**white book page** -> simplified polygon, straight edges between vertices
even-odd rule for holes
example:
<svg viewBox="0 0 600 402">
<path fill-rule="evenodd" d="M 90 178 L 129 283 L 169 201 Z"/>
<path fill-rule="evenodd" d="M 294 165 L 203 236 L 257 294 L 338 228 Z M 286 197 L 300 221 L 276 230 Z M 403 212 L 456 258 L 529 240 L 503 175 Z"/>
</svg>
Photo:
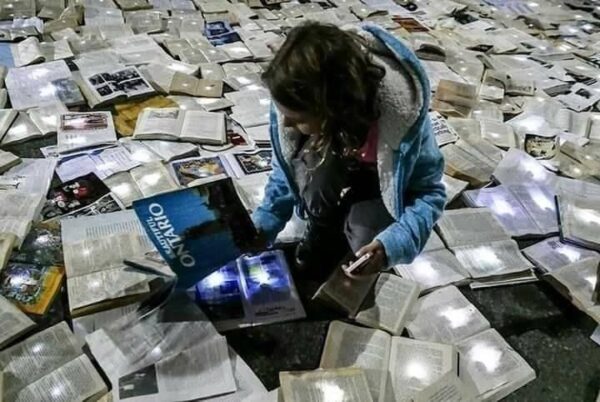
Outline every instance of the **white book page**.
<svg viewBox="0 0 600 402">
<path fill-rule="evenodd" d="M 472 387 L 468 387 L 457 375 L 457 374 L 451 371 L 443 375 L 433 383 L 415 395 L 414 402 L 473 402 L 476 392 Z"/>
<path fill-rule="evenodd" d="M 63 245 L 69 245 L 84 240 L 100 239 L 116 235 L 131 234 L 145 235 L 145 232 L 134 211 L 130 210 L 122 211 L 94 216 L 82 217 L 66 220 L 61 222 Z"/>
<path fill-rule="evenodd" d="M 355 317 L 356 321 L 368 326 L 383 329 L 397 335 L 401 334 L 407 316 L 411 311 L 417 299 L 420 290 L 418 283 L 391 274 L 381 273 L 371 292 L 364 301 L 359 312 Z"/>
<path fill-rule="evenodd" d="M 280 380 L 283 397 L 286 402 L 327 402 L 331 401 L 331 393 L 340 394 L 344 396 L 344 401 L 353 402 L 373 402 L 373 398 L 370 394 L 365 376 L 363 370 L 356 368 L 320 370 L 309 372 L 296 373 L 284 372 L 280 372 Z"/>
<path fill-rule="evenodd" d="M 491 211 L 486 208 L 466 208 L 446 211 L 438 223 L 440 234 L 450 248 L 463 245 L 472 245 L 491 242 L 490 241 L 509 239 L 508 235 L 494 216 Z"/>
<path fill-rule="evenodd" d="M 2 139 L 1 145 L 7 145 L 27 141 L 27 140 L 42 136 L 43 135 L 25 112 L 19 112 L 17 117 Z"/>
<path fill-rule="evenodd" d="M 553 186 L 556 180 L 556 175 L 548 171 L 534 158 L 523 151 L 516 149 L 510 149 L 496 168 L 493 173 L 494 178 L 502 184 L 512 184 L 535 183 L 539 185 Z"/>
<path fill-rule="evenodd" d="M 109 112 L 86 112 L 84 113 L 73 113 L 61 114 L 58 130 L 58 146 L 59 152 L 64 152 L 87 147 L 115 142 L 117 139 L 114 126 L 112 114 Z"/>
<path fill-rule="evenodd" d="M 539 268 L 546 272 L 551 273 L 559 269 L 588 257 L 600 257 L 598 252 L 573 245 L 561 242 L 559 237 L 553 237 L 535 244 L 522 250 L 523 254 L 535 264 Z"/>
<path fill-rule="evenodd" d="M 435 291 L 419 299 L 414 318 L 407 325 L 408 333 L 416 339 L 449 344 L 453 344 L 469 336 L 482 331 L 490 327 L 489 323 L 473 304 L 468 301 L 456 287 L 449 286 Z"/>
<path fill-rule="evenodd" d="M 585 308 L 589 308 L 594 307 L 593 294 L 597 279 L 597 274 L 600 263 L 600 257 L 589 257 L 561 268 L 551 273 L 552 276 L 567 288 L 572 297 L 575 299 L 576 303 Z"/>
<path fill-rule="evenodd" d="M 443 375 L 449 372 L 455 372 L 457 365 L 456 353 L 453 346 L 422 341 L 399 337 L 393 337 L 391 341 L 390 364 L 391 381 L 396 401 L 411 397 L 436 381 Z"/>
<path fill-rule="evenodd" d="M 484 278 L 492 276 L 507 275 L 529 270 L 533 268 L 532 264 L 523 257 L 516 242 L 510 239 L 508 240 L 491 242 L 474 246 L 462 246 L 453 248 L 454 253 L 461 264 L 471 275 L 474 278 Z"/>
<path fill-rule="evenodd" d="M 225 142 L 225 117 L 223 113 L 195 111 L 186 111 L 181 132 L 181 137 L 190 141 L 194 140 L 198 142 L 204 142 L 214 144 L 221 144 Z"/>
<path fill-rule="evenodd" d="M 153 108 L 146 108 L 138 119 L 133 137 L 145 134 L 165 134 L 176 137 L 180 136 L 182 126 L 184 119 L 184 111 L 177 108 L 165 108 L 161 109 Z"/>
<path fill-rule="evenodd" d="M 12 190 L 0 192 L 0 218 L 19 218 L 30 221 L 36 218 L 44 201 L 40 194 L 30 194 L 23 192 Z"/>
<path fill-rule="evenodd" d="M 44 61 L 44 57 L 42 52 L 40 48 L 40 43 L 38 39 L 34 37 L 30 37 L 19 43 L 11 45 L 11 50 L 13 57 L 15 66 L 20 67 L 40 61 Z"/>
<path fill-rule="evenodd" d="M 22 342 L 0 352 L 0 369 L 3 373 L 4 381 L 4 397 L 8 400 L 26 386 L 57 369 L 61 366 L 82 354 L 81 345 L 76 339 L 64 321 L 56 325 L 34 335 Z"/>
<path fill-rule="evenodd" d="M 469 184 L 467 181 L 460 180 L 450 176 L 444 174 L 442 178 L 442 183 L 445 187 L 447 198 L 447 204 L 453 201 L 466 189 Z"/>
<path fill-rule="evenodd" d="M 321 359 L 320 368 L 331 368 L 358 367 L 364 369 L 371 394 L 375 401 L 385 400 L 384 395 L 388 378 L 388 370 L 391 336 L 379 330 L 355 326 L 338 321 L 333 321 L 330 325 Z"/>
<path fill-rule="evenodd" d="M 125 207 L 130 207 L 134 201 L 143 198 L 143 195 L 129 172 L 119 172 L 103 180 L 104 183 Z"/>
<path fill-rule="evenodd" d="M 179 187 L 165 166 L 160 162 L 155 162 L 143 165 L 142 165 L 131 170 L 130 172 L 133 179 L 139 188 L 141 193 L 146 197 L 178 189 Z"/>
<path fill-rule="evenodd" d="M 445 146 L 441 149 L 446 163 L 445 169 L 445 173 L 452 176 L 458 176 L 458 178 L 474 182 L 474 184 L 481 184 L 489 182 L 492 171 L 489 167 L 475 156 L 470 154 L 463 149 L 454 144 L 450 144 Z"/>
<path fill-rule="evenodd" d="M 393 270 L 398 274 L 403 277 L 419 283 L 422 290 L 427 290 L 465 280 L 468 276 L 468 274 L 454 255 L 446 249 L 432 251 L 420 254 L 411 264 L 405 265 L 396 265 Z"/>
<path fill-rule="evenodd" d="M 461 377 L 465 378 L 465 382 L 474 384 L 481 398 L 498 400 L 535 378 L 535 372 L 520 355 L 519 356 L 494 329 L 489 329 L 460 342 L 457 346 L 460 356 Z"/>
<path fill-rule="evenodd" d="M 570 240 L 597 247 L 600 243 L 600 197 L 592 196 L 581 196 L 562 194 L 558 198 L 559 211 L 561 223 L 561 230 L 562 236 Z"/>
<path fill-rule="evenodd" d="M 527 212 L 533 219 L 538 227 L 541 234 L 557 233 L 559 229 L 558 226 L 556 206 L 554 198 L 554 193 L 551 189 L 533 184 L 517 186 L 509 186 L 509 190 L 513 193 L 523 206 Z"/>
<path fill-rule="evenodd" d="M 35 324 L 31 319 L 8 300 L 0 295 L 0 347 L 11 341 L 16 336 L 34 326 Z"/>
</svg>

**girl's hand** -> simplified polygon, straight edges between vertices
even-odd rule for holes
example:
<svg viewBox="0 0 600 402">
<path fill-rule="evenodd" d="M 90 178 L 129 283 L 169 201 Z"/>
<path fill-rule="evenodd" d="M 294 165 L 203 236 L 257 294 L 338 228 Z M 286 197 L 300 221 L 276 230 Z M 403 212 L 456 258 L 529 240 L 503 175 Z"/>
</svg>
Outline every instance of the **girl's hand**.
<svg viewBox="0 0 600 402">
<path fill-rule="evenodd" d="M 364 276 L 378 273 L 387 267 L 387 256 L 384 248 L 381 242 L 377 240 L 373 240 L 372 242 L 366 245 L 357 251 L 356 256 L 358 258 L 370 252 L 371 256 L 367 263 L 353 271 L 349 276 Z"/>
</svg>

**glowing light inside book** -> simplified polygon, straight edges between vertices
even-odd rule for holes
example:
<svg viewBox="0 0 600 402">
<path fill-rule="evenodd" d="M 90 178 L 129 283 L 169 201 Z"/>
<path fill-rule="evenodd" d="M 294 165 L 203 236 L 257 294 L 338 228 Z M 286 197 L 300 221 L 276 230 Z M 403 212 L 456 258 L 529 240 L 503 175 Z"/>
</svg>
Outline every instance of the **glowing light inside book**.
<svg viewBox="0 0 600 402">
<path fill-rule="evenodd" d="M 591 285 L 591 289 L 594 289 L 596 285 L 597 281 L 597 277 L 594 275 L 592 276 L 587 276 L 584 278 L 586 282 L 587 282 Z"/>
<path fill-rule="evenodd" d="M 469 322 L 472 311 L 467 307 L 461 308 L 457 308 L 449 307 L 440 313 L 440 315 L 447 319 L 449 323 L 452 328 L 457 328 L 465 325 Z"/>
<path fill-rule="evenodd" d="M 554 202 L 541 191 L 538 189 L 531 189 L 530 192 L 531 197 L 535 203 L 538 207 L 545 210 L 549 210 L 553 211 L 555 208 Z"/>
<path fill-rule="evenodd" d="M 539 180 L 543 180 L 547 176 L 547 172 L 543 166 L 536 161 L 527 159 L 523 161 L 523 166 L 527 172 L 528 172 L 532 175 L 532 179 L 536 181 Z"/>
<path fill-rule="evenodd" d="M 210 275 L 205 278 L 203 282 L 209 287 L 213 288 L 221 286 L 225 281 L 225 276 L 222 272 L 218 271 L 216 271 Z"/>
<path fill-rule="evenodd" d="M 498 199 L 494 199 L 491 206 L 494 211 L 499 214 L 504 215 L 509 215 L 514 216 L 515 212 L 511 206 L 505 199 L 499 198 Z"/>
<path fill-rule="evenodd" d="M 580 252 L 574 249 L 567 246 L 556 249 L 556 251 L 566 257 L 570 262 L 574 262 L 579 260 L 581 256 Z"/>
<path fill-rule="evenodd" d="M 428 376 L 428 371 L 426 366 L 420 362 L 416 361 L 408 363 L 405 371 L 406 377 L 410 378 L 414 378 L 418 380 L 423 381 L 427 379 L 429 375 Z"/>
<path fill-rule="evenodd" d="M 61 386 L 57 386 L 51 389 L 50 394 L 53 398 L 57 398 L 61 396 L 63 392 L 63 387 Z"/>
<path fill-rule="evenodd" d="M 322 400 L 330 402 L 342 402 L 346 400 L 344 390 L 342 389 L 336 384 L 328 382 L 318 383 L 317 386 L 323 394 Z"/>
<path fill-rule="evenodd" d="M 151 173 L 153 174 L 146 175 L 143 179 L 144 182 L 150 186 L 155 185 L 159 182 L 161 178 L 161 174 L 159 173 Z"/>
<path fill-rule="evenodd" d="M 475 253 L 478 257 L 485 265 L 490 266 L 497 266 L 501 265 L 501 261 L 496 254 L 492 248 L 485 246 L 483 246 L 476 249 Z"/>
<path fill-rule="evenodd" d="M 150 152 L 142 150 L 137 150 L 132 153 L 132 159 L 142 162 L 151 162 L 153 159 Z"/>
<path fill-rule="evenodd" d="M 470 359 L 475 362 L 482 364 L 488 372 L 493 372 L 499 367 L 502 354 L 502 351 L 497 348 L 485 343 L 481 342 L 474 345 L 471 349 L 468 354 Z"/>
<path fill-rule="evenodd" d="M 36 343 L 31 349 L 31 351 L 35 354 L 36 354 L 42 351 L 44 347 L 45 346 L 41 343 Z"/>
<path fill-rule="evenodd" d="M 580 221 L 594 223 L 592 224 L 600 225 L 600 213 L 597 211 L 590 209 L 579 208 L 575 207 L 576 216 Z"/>
<path fill-rule="evenodd" d="M 430 261 L 423 259 L 418 261 L 417 261 L 413 264 L 414 268 L 414 269 L 419 276 L 430 278 L 435 278 L 439 276 L 438 272 L 434 269 Z"/>
<path fill-rule="evenodd" d="M 272 279 L 268 272 L 262 269 L 259 269 L 252 273 L 253 278 L 257 280 L 261 285 L 266 284 L 270 284 L 272 281 Z"/>
</svg>

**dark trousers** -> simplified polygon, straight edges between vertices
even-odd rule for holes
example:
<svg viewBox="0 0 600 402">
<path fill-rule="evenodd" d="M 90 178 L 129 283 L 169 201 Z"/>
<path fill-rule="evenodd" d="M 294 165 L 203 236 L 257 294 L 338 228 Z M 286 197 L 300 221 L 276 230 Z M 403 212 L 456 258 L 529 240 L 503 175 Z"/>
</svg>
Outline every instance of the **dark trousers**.
<svg viewBox="0 0 600 402">
<path fill-rule="evenodd" d="M 309 230 L 316 230 L 326 234 L 325 237 L 331 237 L 331 247 L 335 242 L 335 236 L 342 235 L 354 252 L 372 241 L 376 235 L 389 226 L 394 220 L 385 207 L 381 196 L 376 164 L 370 165 L 349 157 L 344 157 L 330 150 L 321 155 L 311 149 L 311 139 L 307 139 L 300 146 L 292 162 L 304 209 L 309 221 Z"/>
</svg>

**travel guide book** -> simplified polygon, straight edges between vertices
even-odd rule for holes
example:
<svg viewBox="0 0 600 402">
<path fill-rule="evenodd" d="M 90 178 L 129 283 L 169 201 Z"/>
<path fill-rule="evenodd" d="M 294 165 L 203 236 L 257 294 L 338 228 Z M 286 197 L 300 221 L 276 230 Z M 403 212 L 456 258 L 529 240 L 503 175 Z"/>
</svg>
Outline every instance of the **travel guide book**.
<svg viewBox="0 0 600 402">
<path fill-rule="evenodd" d="M 228 178 L 185 189 L 158 195 L 133 202 L 133 207 L 147 234 L 169 266 L 178 276 L 178 287 L 188 289 L 220 267 L 237 258 L 256 244 L 257 232 L 247 212 L 237 194 L 232 181 Z"/>
</svg>

